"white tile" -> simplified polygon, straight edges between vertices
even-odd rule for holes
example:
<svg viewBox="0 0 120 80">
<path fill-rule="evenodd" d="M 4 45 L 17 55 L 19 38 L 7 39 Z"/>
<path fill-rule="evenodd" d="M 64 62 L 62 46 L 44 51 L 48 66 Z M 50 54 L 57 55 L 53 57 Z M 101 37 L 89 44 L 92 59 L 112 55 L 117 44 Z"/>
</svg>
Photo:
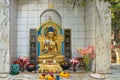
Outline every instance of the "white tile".
<svg viewBox="0 0 120 80">
<path fill-rule="evenodd" d="M 54 4 L 54 8 L 58 10 L 59 8 L 59 10 L 64 8 L 63 4 L 61 3 L 56 3 L 58 4 Z M 60 1 L 61 1 L 62 0 L 60 0 Z"/>
<path fill-rule="evenodd" d="M 82 56 L 78 53 L 77 52 L 77 48 L 81 46 L 72 46 L 72 57 L 80 57 Z M 83 47 L 82 45 L 81 49 Z"/>
<path fill-rule="evenodd" d="M 21 10 L 28 10 L 28 4 L 18 4 L 18 11 Z"/>
<path fill-rule="evenodd" d="M 78 16 L 76 15 L 78 15 L 82 17 L 84 17 L 84 10 L 79 10 L 79 8 L 74 8 L 74 15 Z"/>
<path fill-rule="evenodd" d="M 63 8 L 64 12 L 64 15 L 72 15 L 74 14 L 74 9 L 70 8 Z M 69 13 L 70 14 L 68 14 L 68 13 Z"/>
<path fill-rule="evenodd" d="M 39 18 L 28 18 L 28 24 L 32 24 L 39 25 Z"/>
<path fill-rule="evenodd" d="M 52 0 L 54 4 L 62 4 L 64 1 L 65 0 Z"/>
<path fill-rule="evenodd" d="M 40 9 L 38 13 L 39 15 L 40 18 L 40 14 L 41 15 L 43 11 L 41 10 Z"/>
<path fill-rule="evenodd" d="M 48 4 L 39 4 L 39 7 L 38 7 L 41 12 L 42 10 L 42 12 L 47 9 L 48 9 Z"/>
<path fill-rule="evenodd" d="M 48 0 L 39 0 L 39 3 L 46 4 L 48 4 Z M 49 1 L 50 1 L 51 0 L 49 0 Z"/>
<path fill-rule="evenodd" d="M 48 21 L 49 19 L 49 17 L 43 17 L 42 16 L 41 21 L 42 24 Z"/>
<path fill-rule="evenodd" d="M 23 56 L 29 54 L 27 53 L 28 47 L 29 46 L 17 46 L 17 52 L 20 57 L 20 55 Z"/>
<path fill-rule="evenodd" d="M 95 39 L 85 39 L 85 45 L 88 46 L 88 45 L 95 46 Z"/>
<path fill-rule="evenodd" d="M 49 15 L 53 17 L 58 17 L 59 18 L 58 14 L 54 12 L 50 11 L 50 13 L 49 11 L 47 16 L 49 16 Z"/>
<path fill-rule="evenodd" d="M 28 3 L 31 4 L 36 4 L 40 1 L 38 0 L 29 0 Z"/>
<path fill-rule="evenodd" d="M 42 4 L 42 0 L 39 0 L 39 3 L 37 4 Z"/>
<path fill-rule="evenodd" d="M 15 28 L 14 29 L 15 32 L 17 31 L 17 23 L 15 24 Z M 17 21 L 16 21 L 17 22 Z"/>
<path fill-rule="evenodd" d="M 29 57 L 29 56 L 28 52 L 17 52 L 17 57 L 21 56 L 25 57 Z"/>
<path fill-rule="evenodd" d="M 12 14 L 10 15 L 13 15 L 15 11 L 12 5 L 10 8 L 10 10 Z"/>
<path fill-rule="evenodd" d="M 83 32 L 72 32 L 72 35 L 71 33 L 72 38 L 77 39 L 84 39 L 85 37 L 85 33 Z"/>
<path fill-rule="evenodd" d="M 55 23 L 60 23 L 61 21 L 59 17 L 55 17 L 51 16 L 52 21 L 57 22 Z"/>
<path fill-rule="evenodd" d="M 95 30 L 95 22 L 91 22 L 91 23 L 86 24 L 86 31 L 93 30 Z"/>
<path fill-rule="evenodd" d="M 87 16 L 85 20 L 85 24 L 92 23 L 90 22 L 95 22 L 95 15 L 93 14 L 88 16 Z"/>
<path fill-rule="evenodd" d="M 94 6 L 86 9 L 85 10 L 85 14 L 86 16 L 93 15 L 94 14 L 95 16 L 95 7 Z"/>
<path fill-rule="evenodd" d="M 14 25 L 13 21 L 10 21 L 10 29 L 13 30 Z"/>
<path fill-rule="evenodd" d="M 28 31 L 32 28 L 36 28 L 36 29 L 40 26 L 38 25 L 28 25 Z"/>
<path fill-rule="evenodd" d="M 28 44 L 26 43 L 30 41 L 27 39 L 17 39 L 17 46 L 27 46 Z"/>
<path fill-rule="evenodd" d="M 29 0 L 18 0 L 18 4 L 24 4 L 28 3 Z"/>
<path fill-rule="evenodd" d="M 28 11 L 18 11 L 18 17 L 28 17 Z"/>
<path fill-rule="evenodd" d="M 84 32 L 85 30 L 85 25 L 84 24 L 80 25 L 75 24 L 72 29 L 74 31 L 80 31 Z"/>
<path fill-rule="evenodd" d="M 84 45 L 84 39 L 72 39 L 72 45 Z"/>
<path fill-rule="evenodd" d="M 68 17 L 70 18 L 64 18 L 63 23 L 64 24 L 84 24 L 84 19 L 81 18 L 81 20 L 78 20 L 74 18 Z"/>
<path fill-rule="evenodd" d="M 28 35 L 27 37 L 28 33 L 29 32 L 17 32 L 17 38 L 20 39 L 27 39 Z"/>
<path fill-rule="evenodd" d="M 19 1 L 15 0 L 13 2 L 13 7 L 16 8 L 17 8 L 17 4 L 18 6 L 17 2 Z"/>
<path fill-rule="evenodd" d="M 86 3 L 85 9 L 86 8 L 88 9 L 94 6 L 95 6 L 94 2 L 95 4 L 94 0 L 93 1 L 87 0 Z"/>
<path fill-rule="evenodd" d="M 91 39 L 95 38 L 95 31 L 87 31 L 86 34 L 86 38 L 90 38 Z"/>
<path fill-rule="evenodd" d="M 18 20 L 18 24 L 27 24 L 27 18 L 18 18 L 17 22 Z"/>
<path fill-rule="evenodd" d="M 25 24 L 27 25 L 17 25 L 17 29 L 18 33 L 20 31 L 27 31 L 27 26 L 29 25 Z"/>
<path fill-rule="evenodd" d="M 61 16 L 63 19 L 64 13 L 64 12 L 62 8 L 58 10 L 58 8 L 54 10 L 56 10 L 58 11 L 58 12 Z"/>
<path fill-rule="evenodd" d="M 72 28 L 68 25 L 64 25 L 61 27 L 65 28 L 69 28 L 70 29 Z"/>
<path fill-rule="evenodd" d="M 28 10 L 39 10 L 38 7 L 40 5 L 36 4 L 28 4 Z"/>
<path fill-rule="evenodd" d="M 28 11 L 28 16 L 29 18 L 34 17 L 36 18 L 40 16 L 39 13 L 39 11 Z"/>
<path fill-rule="evenodd" d="M 18 41 L 16 39 L 12 39 L 11 41 L 11 45 L 13 45 L 14 46 L 18 44 L 16 42 Z"/>
<path fill-rule="evenodd" d="M 12 38 L 15 39 L 16 38 L 16 34 L 18 34 L 14 31 L 13 30 Z"/>
</svg>

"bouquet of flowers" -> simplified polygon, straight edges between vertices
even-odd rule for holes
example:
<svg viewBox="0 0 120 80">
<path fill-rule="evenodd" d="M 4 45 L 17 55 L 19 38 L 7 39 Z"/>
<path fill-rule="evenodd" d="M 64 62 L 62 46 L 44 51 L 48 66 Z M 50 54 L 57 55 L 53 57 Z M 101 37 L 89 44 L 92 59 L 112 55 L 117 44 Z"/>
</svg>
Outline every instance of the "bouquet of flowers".
<svg viewBox="0 0 120 80">
<path fill-rule="evenodd" d="M 19 64 L 21 69 L 21 71 L 25 69 L 23 68 L 26 68 L 29 63 L 29 58 L 27 57 L 23 57 L 22 56 L 18 57 L 15 61 L 14 59 L 13 64 Z"/>
<path fill-rule="evenodd" d="M 70 62 L 73 66 L 76 66 L 79 62 L 77 58 L 72 58 L 71 57 Z"/>
<path fill-rule="evenodd" d="M 84 58 L 84 62 L 87 69 L 88 69 L 89 63 L 90 63 L 90 59 L 91 59 L 95 58 L 94 47 L 92 46 L 88 46 L 82 49 L 80 48 L 77 49 L 77 53 L 81 54 Z"/>
<path fill-rule="evenodd" d="M 77 68 L 76 68 L 79 64 L 78 58 L 72 58 L 71 57 L 70 62 L 73 66 L 73 71 L 76 71 Z"/>
</svg>

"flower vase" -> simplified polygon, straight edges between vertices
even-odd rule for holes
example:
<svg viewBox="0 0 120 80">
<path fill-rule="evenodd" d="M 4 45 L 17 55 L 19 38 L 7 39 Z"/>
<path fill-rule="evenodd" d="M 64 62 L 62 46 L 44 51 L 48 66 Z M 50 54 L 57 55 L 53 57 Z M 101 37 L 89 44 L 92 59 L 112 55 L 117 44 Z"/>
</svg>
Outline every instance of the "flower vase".
<svg viewBox="0 0 120 80">
<path fill-rule="evenodd" d="M 88 68 L 90 68 L 89 64 L 85 64 L 85 70 L 87 71 L 91 70 Z"/>
<path fill-rule="evenodd" d="M 20 68 L 21 72 L 24 72 L 24 66 L 21 66 Z"/>
<path fill-rule="evenodd" d="M 84 58 L 85 66 L 85 70 L 88 71 L 90 70 L 90 60 L 89 56 L 85 56 Z"/>
<path fill-rule="evenodd" d="M 76 69 L 76 65 L 73 65 L 73 71 L 76 72 L 77 68 Z"/>
</svg>

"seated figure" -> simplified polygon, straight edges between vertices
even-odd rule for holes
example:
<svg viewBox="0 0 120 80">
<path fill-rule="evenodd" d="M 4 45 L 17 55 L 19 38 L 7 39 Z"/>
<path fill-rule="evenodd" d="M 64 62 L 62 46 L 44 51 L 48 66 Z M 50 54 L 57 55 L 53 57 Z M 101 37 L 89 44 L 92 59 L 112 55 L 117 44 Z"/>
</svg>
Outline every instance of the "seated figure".
<svg viewBox="0 0 120 80">
<path fill-rule="evenodd" d="M 54 29 L 51 27 L 49 27 L 45 36 L 44 45 L 44 49 L 43 47 L 42 53 L 44 54 L 48 53 L 47 54 L 53 53 L 52 54 L 56 52 L 56 53 L 59 52 L 58 50 L 58 46 L 57 42 L 58 44 L 57 40 L 55 40 L 56 35 Z"/>
<path fill-rule="evenodd" d="M 56 62 L 59 62 L 57 63 L 64 61 L 64 57 L 65 56 L 61 55 L 58 42 L 56 38 L 56 32 L 54 28 L 50 26 L 50 28 L 49 26 L 46 30 L 45 39 L 43 42 L 43 48 L 41 50 L 42 54 L 41 52 L 41 56 L 40 54 L 38 61 L 39 59 L 39 62 L 43 62 L 43 60 L 46 60 L 46 62 L 56 60 Z"/>
</svg>

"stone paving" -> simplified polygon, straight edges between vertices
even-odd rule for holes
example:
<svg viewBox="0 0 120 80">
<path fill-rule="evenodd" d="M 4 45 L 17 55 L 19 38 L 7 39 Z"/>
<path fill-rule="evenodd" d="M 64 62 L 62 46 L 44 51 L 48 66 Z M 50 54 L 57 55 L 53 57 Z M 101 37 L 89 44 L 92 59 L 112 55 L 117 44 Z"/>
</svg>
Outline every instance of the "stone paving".
<svg viewBox="0 0 120 80">
<path fill-rule="evenodd" d="M 117 64 L 112 64 L 111 67 L 111 73 L 107 74 L 101 74 L 105 76 L 105 78 L 103 79 L 96 79 L 90 76 L 91 73 L 92 75 L 92 72 L 73 72 L 71 73 L 71 77 L 68 79 L 63 79 L 63 78 L 60 80 L 120 80 L 120 63 L 119 65 Z M 23 72 L 25 73 L 21 73 L 17 75 L 12 76 L 14 75 L 4 74 L 0 74 L 0 80 L 40 80 L 39 77 L 40 73 L 33 73 L 35 72 L 30 73 L 26 72 L 28 73 Z"/>
</svg>

